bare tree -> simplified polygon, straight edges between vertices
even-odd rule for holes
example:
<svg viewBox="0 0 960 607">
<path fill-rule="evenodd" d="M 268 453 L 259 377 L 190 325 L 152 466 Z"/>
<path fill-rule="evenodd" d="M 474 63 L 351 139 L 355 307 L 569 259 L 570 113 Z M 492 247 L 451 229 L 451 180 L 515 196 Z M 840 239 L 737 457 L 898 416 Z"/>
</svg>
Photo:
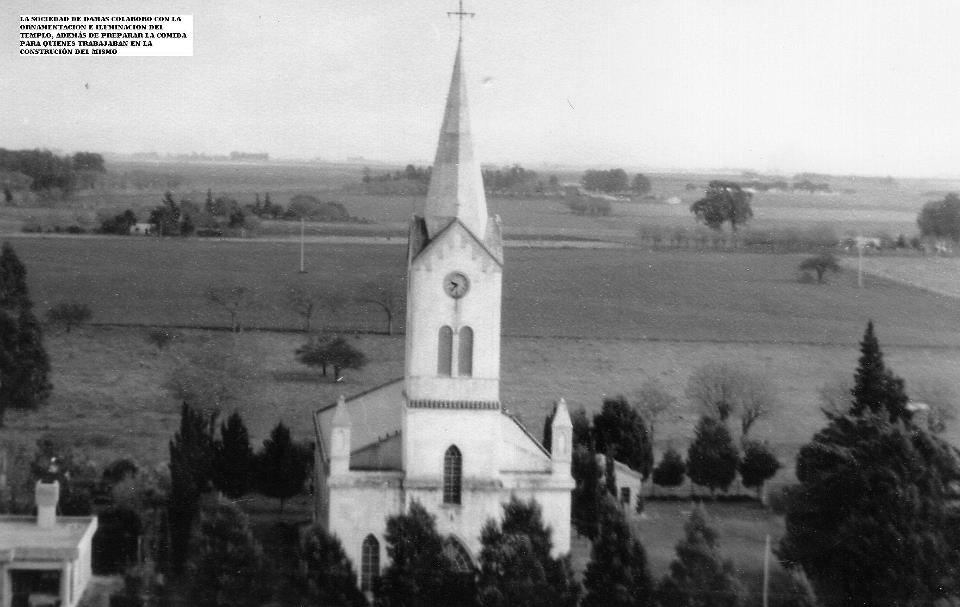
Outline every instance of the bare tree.
<svg viewBox="0 0 960 607">
<path fill-rule="evenodd" d="M 763 376 L 749 371 L 731 363 L 709 363 L 694 370 L 687 383 L 686 396 L 707 415 L 724 422 L 735 412 L 740 412 L 742 436 L 747 437 L 750 429 L 757 420 L 770 414 L 775 406 L 775 394 L 771 383 Z"/>
<path fill-rule="evenodd" d="M 655 433 L 655 428 L 658 418 L 676 405 L 677 399 L 673 394 L 669 393 L 660 381 L 654 378 L 646 380 L 634 394 L 636 405 L 649 427 L 650 442 L 654 443 Z"/>
<path fill-rule="evenodd" d="M 818 390 L 818 396 L 822 409 L 826 412 L 833 414 L 845 414 L 850 408 L 852 400 L 852 389 L 854 384 L 852 376 L 848 376 L 844 374 L 837 374 L 831 379 L 824 383 Z"/>
<path fill-rule="evenodd" d="M 231 330 L 236 333 L 241 331 L 239 320 L 239 313 L 248 306 L 250 301 L 250 294 L 247 288 L 243 286 L 234 286 L 232 287 L 212 287 L 207 290 L 205 295 L 207 300 L 224 308 L 229 313 Z"/>
<path fill-rule="evenodd" d="M 306 334 L 311 332 L 313 316 L 322 309 L 330 313 L 335 313 L 343 307 L 344 300 L 340 295 L 309 290 L 300 285 L 293 285 L 288 290 L 288 303 L 291 309 L 303 319 L 303 329 Z"/>
<path fill-rule="evenodd" d="M 357 302 L 371 304 L 381 308 L 386 316 L 386 327 L 388 336 L 393 334 L 393 318 L 401 310 L 404 303 L 404 295 L 402 287 L 395 283 L 369 282 L 362 285 L 357 298 Z"/>
<path fill-rule="evenodd" d="M 737 407 L 739 394 L 741 390 L 743 374 L 739 367 L 725 362 L 706 364 L 695 369 L 688 379 L 685 394 L 687 398 L 702 410 L 703 414 L 725 422 Z"/>
<path fill-rule="evenodd" d="M 756 421 L 769 415 L 776 408 L 776 394 L 771 382 L 765 377 L 759 374 L 745 373 L 743 379 L 743 383 L 739 397 L 739 405 L 741 421 L 741 440 L 746 441 L 751 428 Z"/>
<path fill-rule="evenodd" d="M 168 378 L 165 387 L 172 397 L 179 402 L 186 402 L 199 409 L 212 412 L 226 410 L 235 405 L 248 390 L 255 371 L 252 367 L 222 343 L 211 340 L 192 349 L 177 357 L 177 361 Z"/>
</svg>

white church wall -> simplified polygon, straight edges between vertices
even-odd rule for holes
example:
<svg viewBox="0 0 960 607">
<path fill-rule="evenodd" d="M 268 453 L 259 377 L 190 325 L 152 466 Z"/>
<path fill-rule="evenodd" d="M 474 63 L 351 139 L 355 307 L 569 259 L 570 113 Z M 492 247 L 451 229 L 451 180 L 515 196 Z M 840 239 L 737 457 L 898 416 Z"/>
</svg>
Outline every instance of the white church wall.
<svg viewBox="0 0 960 607">
<path fill-rule="evenodd" d="M 402 473 L 356 472 L 342 477 L 331 477 L 327 480 L 330 484 L 330 529 L 340 540 L 345 552 L 353 564 L 358 574 L 361 563 L 362 543 L 369 534 L 374 534 L 380 545 L 380 561 L 382 568 L 388 564 L 384 535 L 387 517 L 403 512 L 403 501 L 400 486 Z"/>
<path fill-rule="evenodd" d="M 439 483 L 443 474 L 444 456 L 449 446 L 456 445 L 462 456 L 462 471 L 464 479 L 481 478 L 493 479 L 500 471 L 500 412 L 496 410 L 469 410 L 423 409 L 407 408 L 403 428 L 404 445 L 404 464 L 408 481 L 429 480 Z"/>
</svg>

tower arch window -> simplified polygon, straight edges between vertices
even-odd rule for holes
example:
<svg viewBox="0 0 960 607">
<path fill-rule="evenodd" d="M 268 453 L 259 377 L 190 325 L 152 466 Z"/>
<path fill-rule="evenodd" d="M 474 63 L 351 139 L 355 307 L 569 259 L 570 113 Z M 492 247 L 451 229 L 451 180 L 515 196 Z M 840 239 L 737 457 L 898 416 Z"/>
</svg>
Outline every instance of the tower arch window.
<svg viewBox="0 0 960 607">
<path fill-rule="evenodd" d="M 453 330 L 448 326 L 444 326 L 439 329 L 438 346 L 437 374 L 443 376 L 450 376 L 452 372 L 453 336 Z"/>
<path fill-rule="evenodd" d="M 473 332 L 472 328 L 465 326 L 460 329 L 459 334 L 459 345 L 458 374 L 461 376 L 471 377 L 473 373 L 473 368 L 472 364 L 473 358 Z"/>
<path fill-rule="evenodd" d="M 443 490 L 443 502 L 447 504 L 461 504 L 462 484 L 462 456 L 460 451 L 455 445 L 451 445 L 446 451 L 444 457 Z"/>
<path fill-rule="evenodd" d="M 369 534 L 364 540 L 362 544 L 361 559 L 361 590 L 364 592 L 373 592 L 374 580 L 380 575 L 380 559 L 379 542 L 373 534 Z"/>
<path fill-rule="evenodd" d="M 468 551 L 459 540 L 452 536 L 448 536 L 444 541 L 443 552 L 450 560 L 453 564 L 456 572 L 460 574 L 469 574 L 475 571 L 475 567 Z"/>
</svg>

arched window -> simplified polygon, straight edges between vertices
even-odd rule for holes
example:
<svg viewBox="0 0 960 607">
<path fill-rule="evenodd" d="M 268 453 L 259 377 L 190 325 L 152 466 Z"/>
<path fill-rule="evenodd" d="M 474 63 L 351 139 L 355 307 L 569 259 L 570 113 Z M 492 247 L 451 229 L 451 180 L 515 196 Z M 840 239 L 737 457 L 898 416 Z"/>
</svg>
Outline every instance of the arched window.
<svg viewBox="0 0 960 607">
<path fill-rule="evenodd" d="M 379 543 L 375 536 L 371 534 L 364 539 L 362 544 L 361 561 L 361 589 L 364 593 L 373 591 L 374 580 L 380 575 L 380 562 Z"/>
<path fill-rule="evenodd" d="M 445 539 L 443 549 L 444 553 L 455 566 L 455 570 L 459 573 L 470 573 L 474 571 L 474 567 L 473 562 L 466 548 L 455 538 L 451 536 Z"/>
<path fill-rule="evenodd" d="M 455 446 L 450 446 L 446 451 L 444 458 L 443 491 L 443 502 L 450 504 L 461 504 L 462 473 L 462 458 L 460 450 Z"/>
<path fill-rule="evenodd" d="M 459 333 L 459 358 L 458 375 L 468 377 L 472 376 L 473 342 L 473 330 L 469 327 L 462 327 Z"/>
<path fill-rule="evenodd" d="M 452 372 L 453 332 L 449 326 L 442 326 L 439 331 L 437 373 L 442 376 L 450 376 Z"/>
</svg>

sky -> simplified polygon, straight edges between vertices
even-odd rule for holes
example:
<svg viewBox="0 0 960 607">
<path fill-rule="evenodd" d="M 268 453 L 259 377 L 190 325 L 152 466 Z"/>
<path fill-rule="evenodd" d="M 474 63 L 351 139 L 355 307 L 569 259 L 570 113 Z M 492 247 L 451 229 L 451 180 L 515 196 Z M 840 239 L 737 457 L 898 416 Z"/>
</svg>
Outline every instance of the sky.
<svg viewBox="0 0 960 607">
<path fill-rule="evenodd" d="M 489 164 L 618 166 L 646 170 L 748 169 L 789 175 L 798 172 L 907 176 L 960 176 L 960 155 L 951 152 L 960 138 L 960 3 L 954 1 L 678 0 L 465 0 L 465 9 L 477 15 L 464 23 L 464 56 L 477 156 Z M 445 14 L 458 6 L 451 0 L 3 0 L 0 17 L 0 147 L 133 153 L 137 152 L 226 154 L 235 150 L 269 153 L 272 158 L 343 160 L 349 157 L 400 163 L 432 161 L 457 40 L 457 20 Z M 121 57 L 19 56 L 18 14 L 193 14 L 195 51 L 193 57 Z"/>
</svg>

